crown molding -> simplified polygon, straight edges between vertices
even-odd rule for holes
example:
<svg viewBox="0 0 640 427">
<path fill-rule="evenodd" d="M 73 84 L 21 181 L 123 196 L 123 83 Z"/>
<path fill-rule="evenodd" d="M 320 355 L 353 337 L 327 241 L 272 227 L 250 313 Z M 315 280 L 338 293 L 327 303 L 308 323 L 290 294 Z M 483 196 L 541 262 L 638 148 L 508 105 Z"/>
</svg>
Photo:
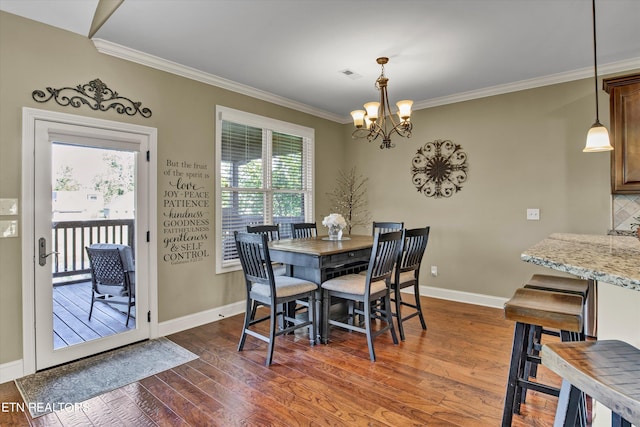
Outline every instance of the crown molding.
<svg viewBox="0 0 640 427">
<path fill-rule="evenodd" d="M 161 58 L 101 39 L 93 38 L 92 41 L 98 52 L 180 76 L 248 96 L 259 99 L 339 123 L 344 123 L 344 116 L 317 109 L 305 104 L 242 84 Z"/>
<path fill-rule="evenodd" d="M 414 110 L 422 109 L 476 99 L 546 86 L 593 77 L 593 67 L 585 68 L 516 82 L 502 85 L 498 85 L 490 87 L 422 101 L 414 103 Z M 599 65 L 599 76 L 636 69 L 640 69 L 640 58 L 634 58 L 629 60 Z"/>
<path fill-rule="evenodd" d="M 92 41 L 98 52 L 167 72 L 241 94 L 259 99 L 342 124 L 351 123 L 351 118 L 324 111 L 299 102 L 245 85 L 161 58 L 101 39 L 93 38 Z M 593 77 L 593 67 L 586 68 L 495 86 L 421 101 L 413 103 L 413 109 L 417 110 L 471 100 L 540 87 Z M 599 75 L 609 74 L 636 69 L 640 69 L 640 58 L 634 58 L 629 60 L 599 65 Z"/>
</svg>

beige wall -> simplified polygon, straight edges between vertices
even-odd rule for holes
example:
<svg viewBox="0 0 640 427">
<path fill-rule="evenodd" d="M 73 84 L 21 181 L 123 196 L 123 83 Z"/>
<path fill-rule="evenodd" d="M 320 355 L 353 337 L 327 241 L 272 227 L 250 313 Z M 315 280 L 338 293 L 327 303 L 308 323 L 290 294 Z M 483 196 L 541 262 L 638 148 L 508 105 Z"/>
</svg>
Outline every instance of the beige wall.
<svg viewBox="0 0 640 427">
<path fill-rule="evenodd" d="M 604 233 L 610 226 L 609 161 L 608 153 L 582 154 L 586 131 L 594 120 L 593 81 L 585 80 L 417 111 L 412 119 L 416 127 L 412 139 L 398 140 L 396 149 L 381 151 L 376 143 L 351 140 L 351 125 L 343 125 L 97 53 L 88 39 L 0 12 L 0 198 L 20 197 L 21 151 L 21 109 L 25 106 L 158 127 L 158 200 L 168 184 L 160 172 L 167 160 L 206 161 L 210 171 L 214 171 L 214 108 L 218 104 L 314 128 L 316 137 L 316 219 L 330 213 L 326 194 L 332 190 L 338 169 L 355 165 L 369 180 L 370 209 L 375 220 L 403 220 L 408 227 L 429 225 L 433 228 L 420 284 L 505 298 L 534 271 L 546 271 L 519 261 L 521 251 L 553 232 Z M 173 266 L 158 260 L 159 320 L 166 321 L 242 300 L 244 292 L 239 273 L 215 275 L 213 255 L 208 261 Z M 469 177 L 461 192 L 448 199 L 427 198 L 414 190 L 409 169 L 417 148 L 436 139 L 449 139 L 461 145 L 468 155 Z M 22 358 L 20 239 L 0 239 L 0 364 Z M 31 99 L 32 90 L 80 84 L 98 78 L 123 95 L 140 101 L 154 112 L 150 119 L 58 106 L 54 103 L 38 104 Z M 541 209 L 541 221 L 525 221 L 525 210 L 531 207 Z M 608 125 L 607 94 L 601 93 L 601 120 Z M 439 275 L 436 279 L 428 274 L 430 265 L 438 265 Z M 205 186 L 214 194 L 214 174 Z M 207 248 L 214 252 L 214 240 L 212 235 Z"/>
<path fill-rule="evenodd" d="M 610 226 L 609 153 L 582 153 L 587 130 L 595 119 L 593 80 L 582 80 L 417 111 L 412 119 L 416 129 L 409 140 L 397 140 L 397 148 L 381 151 L 375 145 L 360 141 L 348 142 L 347 156 L 369 179 L 371 207 L 376 220 L 404 220 L 408 227 L 430 225 L 432 229 L 420 284 L 452 290 L 507 297 L 536 270 L 518 259 L 521 251 L 553 232 L 605 233 Z M 461 191 L 449 198 L 428 198 L 415 191 L 410 172 L 411 162 L 418 148 L 435 139 L 449 140 L 461 145 L 468 156 L 469 173 Z M 602 122 L 608 125 L 607 95 L 603 91 L 600 98 Z M 540 208 L 541 221 L 526 221 L 526 208 Z M 429 265 L 438 266 L 438 278 L 429 274 Z"/>
<path fill-rule="evenodd" d="M 158 128 L 158 213 L 162 212 L 162 195 L 168 187 L 168 179 L 162 174 L 168 159 L 191 162 L 205 162 L 212 175 L 205 185 L 210 194 L 214 194 L 215 180 L 214 142 L 215 132 L 215 105 L 221 105 L 270 117 L 315 129 L 316 160 L 321 167 L 316 168 L 316 211 L 319 215 L 329 210 L 324 195 L 331 190 L 332 180 L 342 165 L 329 157 L 330 153 L 342 150 L 342 125 L 279 106 L 98 53 L 89 39 L 0 11 L 0 198 L 19 198 L 21 191 L 21 123 L 22 107 L 30 107 L 150 126 Z M 166 321 L 243 300 L 244 286 L 239 273 L 215 275 L 215 259 L 212 255 L 204 261 L 175 265 L 158 260 L 159 321 Z M 19 238 L 0 238 L 0 364 L 22 359 L 21 243 Z M 53 101 L 41 104 L 32 100 L 31 91 L 48 87 L 60 88 L 88 82 L 98 77 L 111 88 L 151 109 L 153 113 L 151 118 L 131 117 L 111 112 L 95 112 L 87 108 L 60 107 Z M 215 240 L 212 232 L 206 247 L 213 255 Z M 161 242 L 163 236 L 160 218 L 156 235 Z M 214 213 L 212 208 L 210 222 L 214 224 Z"/>
</svg>

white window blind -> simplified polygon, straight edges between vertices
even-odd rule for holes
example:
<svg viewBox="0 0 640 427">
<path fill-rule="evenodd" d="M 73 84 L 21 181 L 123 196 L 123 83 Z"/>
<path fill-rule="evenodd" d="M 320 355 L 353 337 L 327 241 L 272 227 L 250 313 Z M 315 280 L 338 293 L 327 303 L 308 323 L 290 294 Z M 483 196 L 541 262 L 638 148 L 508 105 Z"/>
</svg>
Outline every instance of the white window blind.
<svg viewBox="0 0 640 427">
<path fill-rule="evenodd" d="M 218 273 L 239 268 L 234 239 L 234 231 L 245 231 L 248 224 L 281 224 L 281 238 L 288 237 L 289 230 L 288 223 L 310 221 L 312 217 L 313 175 L 313 129 L 306 128 L 218 106 L 216 149 L 218 170 L 217 203 L 217 259 Z"/>
</svg>

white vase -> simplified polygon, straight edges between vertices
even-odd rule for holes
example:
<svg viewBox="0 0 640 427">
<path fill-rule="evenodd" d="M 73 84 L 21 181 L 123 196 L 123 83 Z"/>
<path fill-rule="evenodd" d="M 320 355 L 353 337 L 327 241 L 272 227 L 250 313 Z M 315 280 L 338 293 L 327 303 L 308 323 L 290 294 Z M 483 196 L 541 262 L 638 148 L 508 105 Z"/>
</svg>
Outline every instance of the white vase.
<svg viewBox="0 0 640 427">
<path fill-rule="evenodd" d="M 342 238 L 342 230 L 343 229 L 338 226 L 330 226 L 328 231 L 330 240 L 341 240 Z"/>
</svg>

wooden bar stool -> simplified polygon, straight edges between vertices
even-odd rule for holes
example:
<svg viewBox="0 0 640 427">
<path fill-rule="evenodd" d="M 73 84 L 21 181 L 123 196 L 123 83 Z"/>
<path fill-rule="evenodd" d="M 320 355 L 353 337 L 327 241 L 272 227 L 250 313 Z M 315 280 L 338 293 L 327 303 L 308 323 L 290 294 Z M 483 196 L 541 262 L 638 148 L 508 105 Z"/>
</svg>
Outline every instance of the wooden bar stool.
<svg viewBox="0 0 640 427">
<path fill-rule="evenodd" d="M 551 275 L 541 274 L 534 274 L 524 286 L 524 288 L 535 289 L 579 295 L 583 297 L 583 325 L 584 333 L 587 333 L 586 329 L 587 325 L 584 323 L 586 318 L 587 302 L 589 295 L 589 285 L 588 280 Z M 540 348 L 540 342 L 543 334 L 555 336 L 560 336 L 556 330 L 544 329 L 541 327 L 531 328 L 529 335 L 528 354 L 538 356 Z M 526 369 L 529 376 L 535 378 L 537 374 L 537 364 L 529 364 Z M 526 395 L 526 391 L 522 394 L 523 402 Z"/>
<path fill-rule="evenodd" d="M 509 374 L 508 378 L 502 422 L 502 427 L 511 426 L 513 414 L 520 412 L 520 407 L 523 390 L 529 389 L 556 396 L 559 396 L 559 389 L 541 383 L 530 381 L 525 372 L 526 362 L 540 363 L 540 359 L 527 353 L 529 332 L 532 327 L 552 328 L 560 331 L 560 337 L 562 341 L 575 341 L 580 339 L 583 326 L 583 298 L 579 295 L 533 289 L 521 288 L 516 290 L 513 296 L 504 306 L 505 319 L 516 321 L 515 327 Z"/>
<path fill-rule="evenodd" d="M 579 411 L 581 391 L 612 410 L 612 426 L 629 427 L 633 424 L 640 427 L 640 350 L 622 341 L 606 340 L 604 341 L 592 341 L 564 343 L 552 343 L 544 345 L 541 352 L 542 363 L 552 371 L 561 376 L 563 380 L 554 426 L 573 426 Z"/>
<path fill-rule="evenodd" d="M 584 298 L 586 298 L 588 291 L 588 281 L 584 279 L 571 278 L 551 275 L 534 274 L 523 287 L 528 288 L 551 291 L 576 294 L 580 295 Z"/>
</svg>

